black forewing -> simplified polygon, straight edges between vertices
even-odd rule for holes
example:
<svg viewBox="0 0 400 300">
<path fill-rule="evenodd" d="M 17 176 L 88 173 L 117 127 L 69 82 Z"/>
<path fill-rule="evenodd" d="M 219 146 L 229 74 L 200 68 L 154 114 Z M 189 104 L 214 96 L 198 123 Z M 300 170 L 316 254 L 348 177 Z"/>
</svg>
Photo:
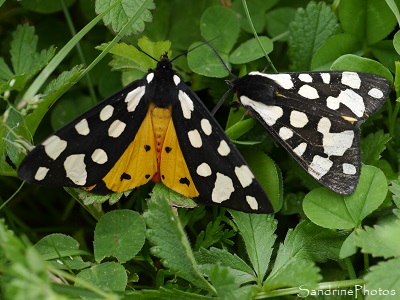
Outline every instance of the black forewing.
<svg viewBox="0 0 400 300">
<path fill-rule="evenodd" d="M 320 178 L 315 178 L 321 183 L 330 189 L 341 194 L 351 194 L 357 186 L 361 165 L 359 138 L 359 126 L 370 115 L 381 107 L 390 90 L 389 81 L 379 76 L 368 74 L 358 73 L 361 84 L 359 88 L 353 89 L 341 82 L 343 72 L 332 71 L 334 72 L 322 72 L 329 74 L 329 83 L 323 82 L 320 72 L 306 73 L 311 76 L 312 81 L 307 83 L 299 79 L 299 75 L 304 73 L 289 73 L 293 87 L 289 89 L 284 88 L 274 80 L 283 74 L 270 74 L 266 77 L 257 72 L 252 73 L 237 80 L 234 84 L 239 100 L 243 95 L 252 100 L 268 105 L 278 106 L 282 108 L 283 115 L 272 125 L 268 125 L 261 114 L 269 114 L 268 109 L 262 109 L 244 105 L 248 112 L 260 122 L 268 131 L 294 158 L 304 169 L 312 175 L 309 167 L 315 156 L 327 157 L 323 147 L 323 136 L 317 129 L 318 124 L 323 116 L 330 120 L 330 133 L 339 133 L 347 131 L 354 131 L 354 137 L 352 145 L 342 155 L 329 157 L 332 165 L 327 173 Z M 337 110 L 330 109 L 327 105 L 327 97 L 337 97 L 345 89 L 351 89 L 361 96 L 366 109 L 362 116 L 357 116 L 348 106 L 341 104 Z M 307 114 L 308 122 L 303 128 L 296 128 L 291 125 L 290 115 L 293 110 Z M 315 99 L 305 98 L 298 93 L 299 89 L 306 84 L 314 88 L 318 93 L 319 97 Z M 285 140 L 280 137 L 279 130 L 283 127 L 289 128 L 293 133 L 292 137 Z M 352 174 L 343 174 L 343 164 L 351 164 L 356 166 L 356 172 Z M 371 97 L 368 93 L 373 87 L 382 91 L 382 95 L 379 99 Z M 295 154 L 294 149 L 302 143 L 307 143 L 306 151 L 301 155 Z"/>
<path fill-rule="evenodd" d="M 216 174 L 220 173 L 231 178 L 234 188 L 233 192 L 228 200 L 222 202 L 221 206 L 245 212 L 268 213 L 274 212 L 267 196 L 258 181 L 254 178 L 251 184 L 247 187 L 243 188 L 235 174 L 235 167 L 239 167 L 247 164 L 241 155 L 233 144 L 225 134 L 223 130 L 196 94 L 184 83 L 182 78 L 177 90 L 181 90 L 188 95 L 193 102 L 194 106 L 190 119 L 186 119 L 183 115 L 179 101 L 176 101 L 172 109 L 172 115 L 175 126 L 178 139 L 186 162 L 196 187 L 200 195 L 196 200 L 200 203 L 206 205 L 214 205 L 218 203 L 212 201 L 212 192 L 214 188 L 216 180 Z M 188 137 L 188 132 L 196 129 L 200 134 L 202 142 L 202 147 L 198 148 L 193 147 Z M 211 168 L 212 174 L 206 177 L 199 176 L 196 171 L 197 167 L 203 163 L 207 163 Z M 222 140 L 226 142 L 231 150 L 227 156 L 220 155 L 217 150 Z M 208 135 L 204 132 L 200 125 L 203 118 L 210 122 L 212 129 L 212 134 Z M 258 201 L 258 210 L 251 209 L 246 200 L 246 196 L 252 196 Z"/>
<path fill-rule="evenodd" d="M 67 142 L 67 147 L 55 160 L 51 159 L 46 153 L 42 144 L 35 147 L 25 158 L 20 165 L 18 170 L 18 174 L 20 178 L 32 183 L 51 186 L 65 186 L 78 187 L 66 175 L 64 166 L 64 162 L 67 157 L 73 154 L 85 154 L 85 162 L 87 174 L 87 178 L 85 186 L 89 186 L 100 183 L 102 179 L 113 166 L 128 146 L 134 140 L 135 135 L 143 120 L 147 112 L 148 104 L 146 101 L 140 101 L 134 112 L 128 112 L 125 100 L 128 93 L 141 86 L 146 86 L 146 80 L 143 79 L 135 81 L 99 103 L 95 106 L 52 134 Z M 125 123 L 126 127 L 120 136 L 115 138 L 108 136 L 108 129 L 115 120 L 119 120 Z M 107 153 L 108 159 L 106 163 L 102 164 L 96 164 L 91 159 L 91 155 L 96 148 L 101 148 Z M 88 135 L 80 135 L 76 130 L 74 126 L 84 119 L 87 120 L 90 131 Z M 100 113 L 106 105 L 111 105 L 114 109 L 112 116 L 107 120 L 104 121 L 100 120 Z M 49 170 L 46 176 L 43 180 L 37 181 L 35 177 L 36 172 L 39 167 L 47 167 Z"/>
</svg>

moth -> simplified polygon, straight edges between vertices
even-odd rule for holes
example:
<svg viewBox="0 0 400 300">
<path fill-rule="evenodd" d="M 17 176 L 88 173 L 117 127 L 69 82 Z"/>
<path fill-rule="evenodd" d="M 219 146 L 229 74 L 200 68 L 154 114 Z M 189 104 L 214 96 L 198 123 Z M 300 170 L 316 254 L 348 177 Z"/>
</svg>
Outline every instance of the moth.
<svg viewBox="0 0 400 300">
<path fill-rule="evenodd" d="M 337 193 L 346 195 L 353 193 L 358 183 L 361 167 L 360 144 L 360 125 L 383 105 L 390 91 L 390 82 L 384 78 L 376 75 L 346 71 L 326 71 L 324 72 L 305 72 L 268 74 L 260 72 L 252 72 L 241 78 L 235 78 L 229 81 L 230 89 L 236 92 L 238 100 L 233 107 L 243 106 L 251 116 L 257 120 L 291 155 L 310 175 L 327 188 Z"/>
<path fill-rule="evenodd" d="M 77 187 L 100 195 L 131 190 L 150 181 L 163 182 L 167 187 L 204 205 L 219 205 L 241 211 L 259 213 L 272 213 L 273 208 L 265 192 L 240 154 L 199 98 L 172 67 L 172 62 L 165 53 L 158 62 L 156 68 L 101 102 L 53 134 L 31 151 L 20 164 L 18 171 L 19 177 L 27 182 L 49 186 Z"/>
</svg>

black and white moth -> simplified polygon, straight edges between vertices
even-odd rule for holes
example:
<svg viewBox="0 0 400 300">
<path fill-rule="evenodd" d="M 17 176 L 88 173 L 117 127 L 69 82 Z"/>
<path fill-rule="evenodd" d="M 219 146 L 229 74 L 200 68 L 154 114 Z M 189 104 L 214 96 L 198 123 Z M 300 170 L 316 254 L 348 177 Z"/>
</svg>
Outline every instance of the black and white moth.
<svg viewBox="0 0 400 300">
<path fill-rule="evenodd" d="M 358 183 L 361 167 L 360 144 L 360 125 L 372 114 L 382 106 L 390 91 L 390 85 L 389 81 L 377 75 L 346 71 L 327 71 L 325 72 L 307 72 L 268 74 L 259 72 L 252 72 L 241 78 L 236 78 L 227 82 L 237 94 L 239 105 L 243 106 L 251 116 L 261 123 L 264 127 L 291 155 L 312 177 L 331 190 L 340 194 L 349 194 L 353 193 Z"/>
<path fill-rule="evenodd" d="M 141 79 L 133 82 L 80 116 L 53 134 L 31 151 L 21 163 L 18 170 L 19 177 L 29 182 L 49 186 L 79 187 L 97 194 L 105 194 L 130 190 L 151 180 L 160 181 L 173 190 L 205 205 L 219 205 L 244 212 L 271 213 L 273 209 L 263 189 L 240 154 L 199 98 L 185 83 L 182 77 L 173 70 L 171 62 L 165 54 L 158 63 L 156 68 L 150 71 Z"/>
</svg>

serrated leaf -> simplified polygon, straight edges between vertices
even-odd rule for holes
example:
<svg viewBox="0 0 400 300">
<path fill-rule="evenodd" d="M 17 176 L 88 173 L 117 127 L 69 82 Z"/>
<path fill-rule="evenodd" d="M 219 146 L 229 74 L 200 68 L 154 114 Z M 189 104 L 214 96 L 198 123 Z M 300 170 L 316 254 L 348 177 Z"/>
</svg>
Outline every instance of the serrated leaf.
<svg viewBox="0 0 400 300">
<path fill-rule="evenodd" d="M 217 264 L 212 267 L 209 277 L 209 279 L 217 291 L 218 299 L 225 300 L 233 300 L 252 299 L 249 288 L 243 291 L 246 293 L 240 293 L 239 285 L 235 281 L 230 269 L 226 267 L 223 267 Z"/>
<path fill-rule="evenodd" d="M 217 264 L 230 268 L 230 274 L 234 277 L 236 284 L 240 285 L 251 282 L 256 281 L 256 276 L 253 269 L 244 261 L 239 257 L 235 254 L 232 254 L 225 250 L 212 247 L 208 250 L 202 248 L 197 252 L 195 252 L 195 258 L 198 263 L 203 274 L 209 275 L 213 266 Z"/>
<path fill-rule="evenodd" d="M 291 69 L 295 71 L 300 70 L 309 70 L 311 66 L 312 57 L 321 45 L 339 30 L 338 22 L 336 17 L 329 6 L 322 2 L 316 3 L 312 1 L 307 5 L 306 9 L 298 9 L 295 19 L 289 26 L 290 33 L 289 46 L 289 55 L 292 62 Z"/>
<path fill-rule="evenodd" d="M 394 28 L 396 24 L 396 19 L 389 7 L 384 0 L 353 0 L 349 1 L 341 1 L 338 8 L 340 22 L 344 31 L 352 34 L 362 41 L 366 41 L 367 45 L 375 43 L 386 37 Z"/>
<path fill-rule="evenodd" d="M 381 157 L 381 153 L 386 149 L 386 144 L 391 140 L 391 136 L 387 133 L 385 134 L 382 129 L 378 131 L 370 134 L 361 140 L 360 146 L 361 146 L 362 159 L 363 163 L 371 165 L 375 164 Z"/>
<path fill-rule="evenodd" d="M 319 273 L 319 269 L 314 262 L 308 260 L 302 259 L 295 259 L 297 260 L 292 260 L 286 264 L 283 265 L 279 272 L 271 273 L 265 281 L 263 285 L 263 290 L 268 291 L 285 287 L 298 287 L 304 285 L 313 285 L 323 278 Z"/>
<path fill-rule="evenodd" d="M 373 297 L 367 299 L 385 300 L 396 297 L 400 288 L 400 258 L 396 258 L 383 262 L 381 262 L 376 265 L 370 267 L 370 272 L 367 273 L 364 278 L 366 281 L 365 290 L 375 291 Z"/>
<path fill-rule="evenodd" d="M 178 276 L 190 282 L 194 285 L 208 291 L 215 293 L 215 289 L 208 283 L 200 273 L 188 240 L 177 215 L 175 213 L 169 203 L 164 197 L 153 197 L 147 201 L 148 209 L 143 215 L 148 227 L 147 236 L 148 240 L 154 245 L 151 250 L 152 254 L 162 259 L 163 265 Z"/>
<path fill-rule="evenodd" d="M 76 240 L 69 236 L 61 234 L 52 234 L 43 238 L 36 243 L 33 247 L 54 267 L 60 269 L 80 269 L 88 267 L 91 263 L 84 262 L 79 254 L 83 254 L 83 251 L 79 251 L 79 244 Z"/>
<path fill-rule="evenodd" d="M 249 214 L 232 210 L 229 211 L 233 218 L 245 243 L 248 256 L 257 275 L 258 283 L 261 283 L 265 275 L 269 265 L 274 243 L 276 238 L 275 232 L 277 224 L 276 220 L 274 219 L 272 215 L 260 214 Z"/>
<path fill-rule="evenodd" d="M 128 35 L 134 34 L 143 31 L 145 27 L 145 22 L 152 22 L 152 16 L 149 10 L 155 9 L 155 5 L 153 1 L 151 1 L 147 4 L 145 0 L 122 0 L 119 4 L 103 17 L 103 20 L 106 26 L 110 25 L 114 32 L 118 33 L 135 14 L 140 10 L 142 5 L 147 5 L 146 9 L 143 14 L 139 16 L 139 17 L 129 30 L 125 33 Z M 117 1 L 115 0 L 96 0 L 95 5 L 95 10 L 97 14 L 100 14 L 106 10 L 111 5 Z"/>
<path fill-rule="evenodd" d="M 243 43 L 237 48 L 232 52 L 229 59 L 232 64 L 242 64 L 250 62 L 260 58 L 265 55 L 257 41 L 256 38 L 252 38 Z M 272 40 L 264 36 L 260 36 L 259 38 L 263 47 L 267 54 L 271 53 L 273 49 L 273 44 Z"/>
<path fill-rule="evenodd" d="M 100 219 L 96 226 L 94 236 L 94 254 L 97 262 L 101 262 L 106 257 L 115 257 L 122 263 L 123 263 L 131 259 L 137 254 L 144 244 L 145 238 L 145 223 L 141 215 L 134 211 L 125 209 L 123 210 L 115 210 L 107 213 Z"/>
<path fill-rule="evenodd" d="M 387 182 L 384 173 L 376 167 L 364 165 L 362 167 L 360 180 L 354 193 L 350 195 L 339 195 L 325 188 L 321 188 L 315 189 L 308 193 L 304 199 L 303 204 L 304 213 L 316 224 L 323 227 L 335 229 L 350 229 L 360 225 L 362 220 L 379 207 L 385 199 L 387 194 Z"/>
<path fill-rule="evenodd" d="M 12 79 L 10 78 L 14 75 L 13 73 L 9 67 L 6 63 L 3 57 L 0 57 L 0 80 L 5 80 Z"/>
<path fill-rule="evenodd" d="M 392 198 L 394 203 L 396 204 L 397 208 L 400 208 L 400 181 L 398 180 L 393 180 L 391 183 L 390 187 L 389 185 L 389 190 L 392 194 Z"/>
<path fill-rule="evenodd" d="M 373 229 L 372 227 L 367 226 L 363 229 L 357 229 L 356 234 L 354 239 L 356 245 L 362 249 L 362 252 L 366 253 L 371 254 L 376 257 L 381 256 L 385 258 L 392 257 L 396 257 L 400 255 L 400 242 L 398 238 L 400 234 L 400 221 L 397 219 L 382 225 L 374 225 Z"/>
<path fill-rule="evenodd" d="M 13 33 L 13 38 L 11 44 L 11 50 L 10 50 L 12 66 L 16 75 L 24 75 L 23 83 L 16 84 L 15 87 L 22 86 L 50 61 L 55 52 L 55 49 L 51 47 L 47 50 L 42 50 L 40 53 L 36 52 L 38 40 L 38 37 L 34 33 L 36 28 L 26 25 L 19 25 Z"/>
<path fill-rule="evenodd" d="M 121 292 L 125 290 L 127 283 L 127 274 L 125 268 L 121 265 L 117 263 L 113 262 L 107 262 L 100 264 L 84 270 L 79 273 L 76 277 L 78 280 L 74 285 L 78 287 L 83 287 L 84 285 L 80 284 L 80 279 L 96 287 L 105 291 Z M 85 297 L 85 299 L 99 299 L 97 298 Z"/>
<path fill-rule="evenodd" d="M 177 207 L 193 208 L 198 206 L 196 202 L 195 202 L 190 198 L 176 192 L 166 186 L 162 183 L 157 183 L 152 190 L 151 196 L 154 197 L 164 197 L 169 200 L 170 205 Z"/>
</svg>

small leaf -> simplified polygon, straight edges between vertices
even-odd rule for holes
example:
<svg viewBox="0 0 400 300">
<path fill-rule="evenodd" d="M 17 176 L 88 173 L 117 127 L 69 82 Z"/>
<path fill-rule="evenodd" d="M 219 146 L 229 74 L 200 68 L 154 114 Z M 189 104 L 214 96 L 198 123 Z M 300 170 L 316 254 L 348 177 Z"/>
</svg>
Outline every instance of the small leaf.
<svg viewBox="0 0 400 300">
<path fill-rule="evenodd" d="M 138 10 L 140 10 L 141 6 L 146 4 L 146 0 L 124 0 L 114 8 L 107 14 L 102 18 L 106 26 L 110 25 L 114 32 L 118 33 L 131 18 L 135 15 Z M 149 10 L 155 9 L 155 5 L 153 1 L 150 1 L 146 9 L 143 14 L 141 14 L 132 27 L 126 33 L 126 35 L 134 34 L 143 31 L 145 27 L 145 22 L 152 22 L 152 16 Z M 100 14 L 106 10 L 110 6 L 116 1 L 114 0 L 96 0 L 95 5 L 95 10 L 97 14 Z"/>
<path fill-rule="evenodd" d="M 295 71 L 300 70 L 310 70 L 312 58 L 321 45 L 339 30 L 338 22 L 336 17 L 329 6 L 322 2 L 317 4 L 311 0 L 305 9 L 298 9 L 295 19 L 290 25 L 289 55 L 292 62 L 291 69 Z"/>
<path fill-rule="evenodd" d="M 107 213 L 100 219 L 96 226 L 94 236 L 94 254 L 97 262 L 101 262 L 106 257 L 114 257 L 123 263 L 133 258 L 137 254 L 144 244 L 145 238 L 145 224 L 143 218 L 135 211 L 123 209 L 125 210 L 115 210 Z"/>
<path fill-rule="evenodd" d="M 272 215 L 260 214 L 249 214 L 232 210 L 228 210 L 232 216 L 234 221 L 238 228 L 240 233 L 244 240 L 249 258 L 256 273 L 257 274 L 258 282 L 261 283 L 265 275 L 269 265 L 276 236 L 274 233 L 276 229 L 277 223 Z"/>
<path fill-rule="evenodd" d="M 150 200 L 147 201 L 148 206 L 148 210 L 143 216 L 149 228 L 147 232 L 147 238 L 154 246 L 151 248 L 152 254 L 162 259 L 163 265 L 178 276 L 205 290 L 210 291 L 215 293 L 215 289 L 208 283 L 200 273 L 188 240 L 177 215 L 175 213 L 169 203 L 165 198 L 153 196 Z"/>
<path fill-rule="evenodd" d="M 303 206 L 304 212 L 311 221 L 323 227 L 335 229 L 350 229 L 360 225 L 362 220 L 379 207 L 383 202 L 387 194 L 387 182 L 384 173 L 376 167 L 364 165 L 361 171 L 360 180 L 354 194 L 344 196 L 335 193 L 325 188 L 321 188 L 315 189 L 308 193 L 304 199 Z"/>
<path fill-rule="evenodd" d="M 289 36 L 288 28 L 290 23 L 294 20 L 296 13 L 296 9 L 289 7 L 278 7 L 268 12 L 267 13 L 265 19 L 266 25 L 266 29 L 270 37 L 274 38 L 280 36 L 279 41 L 287 41 Z"/>
<path fill-rule="evenodd" d="M 231 254 L 226 250 L 219 249 L 213 247 L 208 250 L 202 248 L 197 252 L 195 254 L 196 260 L 198 263 L 203 274 L 209 276 L 211 270 L 214 265 L 219 264 L 224 267 L 228 267 L 231 269 L 230 274 L 234 277 L 236 284 L 240 285 L 251 282 L 256 281 L 256 278 L 253 269 L 244 261 L 239 257 L 235 254 Z"/>
<path fill-rule="evenodd" d="M 121 292 L 125 290 L 127 283 L 127 274 L 125 268 L 121 265 L 117 263 L 113 262 L 106 262 L 81 271 L 76 277 L 77 279 L 82 280 L 96 287 L 105 291 Z M 74 285 L 80 287 L 84 286 L 78 282 Z M 90 297 L 84 297 L 87 299 L 93 299 Z M 92 298 L 97 299 L 99 298 Z"/>
<path fill-rule="evenodd" d="M 383 262 L 381 262 L 376 265 L 370 267 L 370 272 L 367 273 L 364 278 L 366 281 L 365 290 L 374 291 L 375 295 L 367 298 L 377 300 L 385 300 L 397 297 L 400 286 L 400 258 L 396 258 Z"/>
<path fill-rule="evenodd" d="M 362 139 L 360 144 L 361 148 L 362 158 L 363 163 L 372 165 L 376 163 L 381 157 L 381 153 L 386 149 L 386 145 L 391 139 L 390 134 L 385 134 L 382 129 L 378 131 L 370 134 L 363 139 Z"/>
<path fill-rule="evenodd" d="M 363 249 L 361 250 L 365 253 L 371 254 L 376 257 L 381 256 L 385 258 L 392 257 L 398 257 L 400 254 L 400 242 L 398 238 L 400 234 L 400 221 L 396 219 L 388 222 L 382 225 L 376 225 L 372 228 L 367 226 L 363 229 L 356 229 L 355 244 L 359 247 Z"/>
<path fill-rule="evenodd" d="M 160 197 L 162 196 L 169 200 L 170 205 L 177 207 L 193 208 L 198 206 L 196 202 L 195 202 L 190 198 L 176 192 L 166 186 L 163 183 L 159 182 L 161 183 L 156 183 L 153 189 L 152 188 L 152 192 L 151 196 L 154 197 Z"/>
<path fill-rule="evenodd" d="M 357 252 L 357 247 L 355 244 L 355 232 L 353 231 L 347 238 L 343 243 L 341 248 L 340 251 L 340 258 L 343 259 L 349 257 L 353 255 Z"/>
<path fill-rule="evenodd" d="M 82 258 L 78 255 L 79 251 L 79 244 L 76 240 L 71 237 L 61 234 L 52 234 L 43 238 L 36 243 L 34 247 L 46 260 L 50 262 L 53 267 L 60 269 L 80 269 L 85 268 L 89 266 L 89 262 L 83 262 Z"/>
<path fill-rule="evenodd" d="M 231 54 L 229 59 L 232 64 L 241 64 L 250 62 L 260 58 L 265 55 L 260 46 L 255 38 L 253 38 L 243 43 L 237 48 Z M 271 53 L 273 49 L 273 44 L 270 38 L 264 36 L 260 36 L 259 38 L 267 54 Z"/>
</svg>

